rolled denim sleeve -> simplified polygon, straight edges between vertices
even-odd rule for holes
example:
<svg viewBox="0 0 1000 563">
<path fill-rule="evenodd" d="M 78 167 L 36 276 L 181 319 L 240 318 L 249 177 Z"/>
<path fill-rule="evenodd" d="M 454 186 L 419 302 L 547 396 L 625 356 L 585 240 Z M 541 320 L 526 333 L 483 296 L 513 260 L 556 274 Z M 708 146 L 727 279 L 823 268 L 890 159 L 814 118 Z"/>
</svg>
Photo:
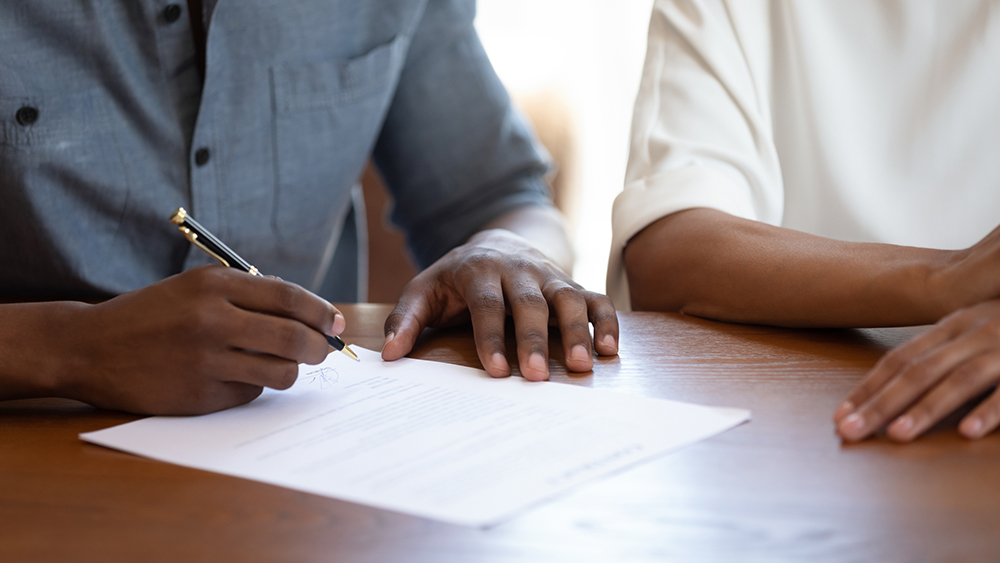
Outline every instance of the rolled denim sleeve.
<svg viewBox="0 0 1000 563">
<path fill-rule="evenodd" d="M 476 3 L 472 0 L 431 0 L 413 38 L 392 104 L 374 151 L 375 161 L 396 201 L 391 220 L 406 232 L 411 251 L 421 267 L 425 267 L 468 238 L 488 222 L 513 209 L 528 205 L 552 205 L 544 177 L 549 165 L 542 149 L 537 145 L 530 127 L 515 109 L 493 69 L 473 27 Z"/>
</svg>

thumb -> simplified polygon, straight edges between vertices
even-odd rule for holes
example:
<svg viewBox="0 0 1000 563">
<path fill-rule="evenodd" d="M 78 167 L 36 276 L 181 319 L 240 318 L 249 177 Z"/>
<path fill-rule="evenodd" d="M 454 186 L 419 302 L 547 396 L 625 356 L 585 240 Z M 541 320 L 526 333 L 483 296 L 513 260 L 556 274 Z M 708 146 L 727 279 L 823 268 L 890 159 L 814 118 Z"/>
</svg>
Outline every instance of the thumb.
<svg viewBox="0 0 1000 563">
<path fill-rule="evenodd" d="M 386 361 L 393 361 L 403 357 L 411 351 L 418 337 L 422 331 L 429 323 L 435 308 L 432 303 L 434 293 L 427 284 L 411 283 L 405 287 L 399 302 L 387 318 L 384 327 L 385 340 L 382 352 L 382 358 Z"/>
</svg>

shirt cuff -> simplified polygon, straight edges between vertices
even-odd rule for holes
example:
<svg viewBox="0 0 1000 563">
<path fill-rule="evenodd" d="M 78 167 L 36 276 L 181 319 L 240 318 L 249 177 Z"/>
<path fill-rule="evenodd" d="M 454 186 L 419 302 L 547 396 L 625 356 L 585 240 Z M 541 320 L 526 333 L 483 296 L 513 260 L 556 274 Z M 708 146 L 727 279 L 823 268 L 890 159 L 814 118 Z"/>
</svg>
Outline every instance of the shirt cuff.
<svg viewBox="0 0 1000 563">
<path fill-rule="evenodd" d="M 661 172 L 627 184 L 614 203 L 612 214 L 613 235 L 607 275 L 608 294 L 618 311 L 630 311 L 631 307 L 627 278 L 623 262 L 623 251 L 629 240 L 645 228 L 659 219 L 683 210 L 695 208 L 713 208 L 735 216 L 758 221 L 749 187 L 740 184 L 724 173 L 704 165 L 690 165 Z"/>
</svg>

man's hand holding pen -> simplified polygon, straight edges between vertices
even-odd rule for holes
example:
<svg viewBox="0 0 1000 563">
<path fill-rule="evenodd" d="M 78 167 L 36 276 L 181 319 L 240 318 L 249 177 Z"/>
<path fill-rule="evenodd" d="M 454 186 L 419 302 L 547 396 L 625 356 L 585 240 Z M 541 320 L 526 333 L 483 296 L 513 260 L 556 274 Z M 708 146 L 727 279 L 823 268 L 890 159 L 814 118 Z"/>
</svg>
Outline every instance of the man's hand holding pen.
<svg viewBox="0 0 1000 563">
<path fill-rule="evenodd" d="M 345 329 L 345 318 L 329 303 L 297 285 L 218 266 L 202 266 L 96 305 L 75 304 L 61 308 L 53 320 L 75 328 L 52 332 L 69 336 L 65 342 L 54 342 L 53 354 L 74 359 L 72 369 L 61 369 L 57 395 L 81 400 L 95 406 L 138 413 L 186 415 L 208 413 L 246 403 L 257 397 L 265 387 L 285 390 L 296 381 L 299 363 L 321 363 L 330 351 L 325 335 L 336 335 Z"/>
</svg>

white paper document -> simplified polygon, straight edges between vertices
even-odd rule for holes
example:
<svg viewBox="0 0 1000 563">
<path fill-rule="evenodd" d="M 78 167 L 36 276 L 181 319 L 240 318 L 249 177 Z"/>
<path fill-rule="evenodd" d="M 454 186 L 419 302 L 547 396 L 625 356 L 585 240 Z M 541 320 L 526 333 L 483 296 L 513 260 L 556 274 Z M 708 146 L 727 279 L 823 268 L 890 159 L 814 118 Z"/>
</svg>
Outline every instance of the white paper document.
<svg viewBox="0 0 1000 563">
<path fill-rule="evenodd" d="M 378 353 L 354 347 L 362 363 L 333 352 L 321 366 L 301 366 L 298 382 L 287 391 L 266 390 L 258 399 L 244 406 L 200 417 L 153 417 L 80 436 L 88 442 L 184 466 L 228 474 L 367 505 L 463 525 L 486 526 L 500 522 L 520 510 L 585 481 L 724 431 L 750 418 L 747 410 L 708 407 L 555 383 L 528 382 L 520 378 L 492 379 L 482 370 L 407 358 L 383 363 Z"/>
</svg>

